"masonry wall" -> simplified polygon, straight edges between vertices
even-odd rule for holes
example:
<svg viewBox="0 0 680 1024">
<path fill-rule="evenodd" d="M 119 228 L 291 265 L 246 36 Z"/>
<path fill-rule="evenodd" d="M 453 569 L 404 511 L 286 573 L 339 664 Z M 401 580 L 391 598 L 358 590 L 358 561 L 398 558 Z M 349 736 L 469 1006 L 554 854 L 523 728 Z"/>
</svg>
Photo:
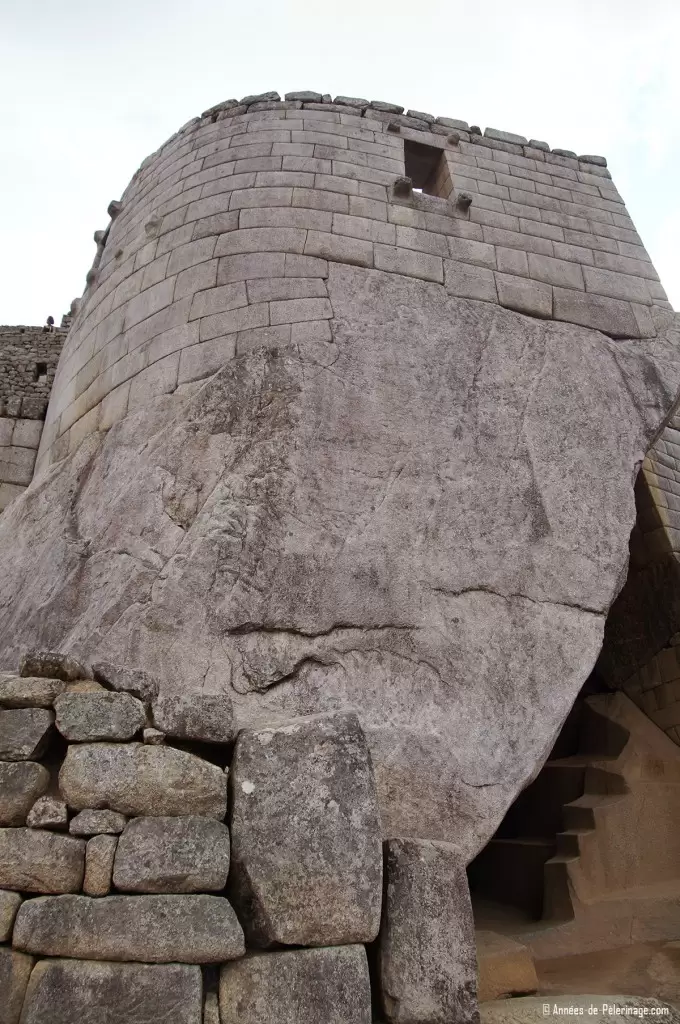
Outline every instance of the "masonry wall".
<svg viewBox="0 0 680 1024">
<path fill-rule="evenodd" d="M 19 495 L 31 481 L 49 398 L 60 354 L 67 331 L 63 329 L 44 334 L 42 327 L 18 326 L 0 328 L 0 512 Z"/>
<path fill-rule="evenodd" d="M 615 337 L 652 337 L 670 305 L 601 156 L 577 156 L 516 135 L 487 129 L 483 136 L 464 122 L 357 99 L 300 93 L 280 103 L 277 93 L 225 102 L 193 120 L 143 163 L 119 203 L 111 204 L 111 226 L 97 235 L 97 255 L 57 373 L 39 456 L 38 472 L 76 448 L 89 432 L 107 429 L 130 410 L 212 374 L 233 356 L 254 347 L 287 345 L 304 336 L 329 340 L 332 311 L 324 288 L 330 260 L 433 281 L 453 295 L 497 303 L 527 314 L 595 327 Z M 405 145 L 415 141 L 442 155 L 435 181 L 443 196 L 415 193 L 405 182 Z"/>
</svg>

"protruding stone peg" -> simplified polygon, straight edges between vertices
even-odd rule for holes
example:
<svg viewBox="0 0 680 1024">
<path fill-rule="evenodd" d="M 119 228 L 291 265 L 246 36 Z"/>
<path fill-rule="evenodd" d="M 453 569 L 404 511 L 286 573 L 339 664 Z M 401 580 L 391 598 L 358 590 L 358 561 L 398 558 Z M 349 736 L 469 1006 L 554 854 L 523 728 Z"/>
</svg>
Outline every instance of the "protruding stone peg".
<svg viewBox="0 0 680 1024">
<path fill-rule="evenodd" d="M 411 177 L 401 176 L 394 180 L 392 191 L 395 197 L 408 197 L 412 194 L 413 184 Z"/>
<path fill-rule="evenodd" d="M 107 212 L 112 219 L 115 219 L 120 213 L 122 209 L 122 204 L 120 201 L 112 200 L 107 208 Z"/>
<path fill-rule="evenodd" d="M 458 145 L 460 141 L 460 135 L 456 132 L 452 132 L 447 138 L 447 142 L 452 145 Z"/>
<path fill-rule="evenodd" d="M 401 133 L 401 125 L 394 121 L 390 121 L 387 125 L 387 131 L 393 133 Z"/>
<path fill-rule="evenodd" d="M 106 238 L 107 232 L 104 230 L 95 230 L 93 238 L 97 246 L 103 246 Z"/>
<path fill-rule="evenodd" d="M 456 204 L 460 209 L 464 210 L 468 210 L 471 205 L 472 205 L 473 199 L 472 195 L 466 192 L 459 192 L 456 198 Z"/>
</svg>

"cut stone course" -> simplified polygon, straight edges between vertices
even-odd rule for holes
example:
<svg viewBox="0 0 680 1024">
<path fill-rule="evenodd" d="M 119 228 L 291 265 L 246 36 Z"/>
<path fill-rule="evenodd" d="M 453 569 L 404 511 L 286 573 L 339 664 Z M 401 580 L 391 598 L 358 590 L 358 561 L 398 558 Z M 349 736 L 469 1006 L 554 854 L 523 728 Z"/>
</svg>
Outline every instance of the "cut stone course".
<svg viewBox="0 0 680 1024">
<path fill-rule="evenodd" d="M 45 791 L 49 784 L 49 773 L 43 766 L 32 762 L 24 762 L 12 763 L 0 762 L 0 826 L 19 826 L 25 824 L 28 813 L 35 802 Z"/>
<path fill-rule="evenodd" d="M 380 917 L 382 874 L 379 815 L 370 755 L 356 714 L 347 713 L 312 716 L 277 726 L 240 732 L 230 772 L 232 861 L 229 890 L 249 938 L 256 945 L 284 944 L 314 946 L 371 942 L 377 934 Z"/>
<path fill-rule="evenodd" d="M 19 1024 L 26 990 L 35 959 L 8 948 L 0 948 L 0 1024 Z"/>
<path fill-rule="evenodd" d="M 385 843 L 386 895 L 378 947 L 379 986 L 384 1014 L 392 1024 L 448 1024 L 452 1022 L 478 1024 L 476 992 L 477 967 L 474 926 L 465 866 L 458 849 L 450 844 L 396 838 Z"/>
<path fill-rule="evenodd" d="M 26 821 L 27 826 L 31 828 L 42 828 L 60 830 L 65 830 L 68 826 L 68 814 L 66 805 L 61 801 L 55 798 L 47 796 L 42 796 L 35 802 L 28 815 Z"/>
<path fill-rule="evenodd" d="M 22 1024 L 105 1024 L 148 1024 L 161 1021 L 173 1024 L 201 1024 L 202 982 L 200 967 L 176 964 L 147 965 L 54 959 L 39 961 L 33 970 L 26 990 Z"/>
<path fill-rule="evenodd" d="M 17 949 L 46 956 L 63 956 L 82 959 L 159 963 L 170 962 L 201 964 L 226 962 L 244 955 L 243 933 L 232 908 L 226 898 L 206 895 L 150 895 L 130 896 L 114 895 L 98 898 L 71 895 L 41 897 L 25 901 L 19 909 L 14 926 L 13 943 Z"/>
<path fill-rule="evenodd" d="M 227 694 L 171 694 L 161 693 L 153 705 L 153 717 L 155 726 L 167 736 L 172 738 L 216 743 L 232 743 L 236 734 L 232 702 Z"/>
<path fill-rule="evenodd" d="M 186 816 L 181 818 L 161 817 L 137 818 L 127 824 L 118 842 L 113 877 L 116 888 L 124 892 L 169 893 L 187 893 L 205 891 L 221 891 L 226 885 L 229 868 L 230 845 L 228 828 L 220 822 L 206 818 Z"/>
<path fill-rule="evenodd" d="M 21 892 L 61 894 L 80 891 L 84 870 L 85 844 L 83 840 L 37 829 L 23 828 L 1 828 L 0 833 L 0 887 Z"/>
<path fill-rule="evenodd" d="M 95 836 L 88 841 L 86 848 L 85 871 L 83 886 L 83 891 L 87 896 L 96 897 L 102 897 L 108 895 L 111 889 L 114 860 L 118 843 L 118 836 L 105 834 Z"/>
<path fill-rule="evenodd" d="M 54 721 L 54 714 L 47 709 L 26 708 L 22 709 L 0 710 L 0 760 L 11 761 L 28 761 L 41 756 L 47 745 Z"/>
<path fill-rule="evenodd" d="M 72 818 L 69 824 L 69 831 L 72 835 L 81 836 L 92 836 L 100 834 L 120 834 L 125 827 L 127 819 L 123 814 L 106 809 L 100 810 L 86 809 L 81 811 Z"/>
<path fill-rule="evenodd" d="M 358 944 L 333 948 L 299 950 L 253 955 L 226 965 L 220 970 L 219 999 L 221 1024 L 314 1024 L 371 1024 L 371 997 L 366 950 Z"/>
<path fill-rule="evenodd" d="M 130 740 L 142 729 L 146 721 L 146 714 L 144 706 L 139 700 L 127 693 L 111 693 L 103 691 L 95 693 L 70 693 L 61 695 L 55 700 L 56 726 L 60 733 L 70 742 L 91 742 L 111 740 Z"/>
<path fill-rule="evenodd" d="M 0 890 L 0 942 L 6 942 L 10 940 L 14 922 L 18 909 L 22 902 L 22 898 L 20 894 L 12 891 Z"/>
<path fill-rule="evenodd" d="M 103 743 L 69 746 L 59 777 L 60 790 L 67 804 L 77 810 L 89 808 L 113 810 L 129 816 L 178 816 L 189 814 L 223 819 L 226 812 L 226 780 L 219 768 L 189 753 L 168 747 L 134 743 L 123 745 Z"/>
</svg>

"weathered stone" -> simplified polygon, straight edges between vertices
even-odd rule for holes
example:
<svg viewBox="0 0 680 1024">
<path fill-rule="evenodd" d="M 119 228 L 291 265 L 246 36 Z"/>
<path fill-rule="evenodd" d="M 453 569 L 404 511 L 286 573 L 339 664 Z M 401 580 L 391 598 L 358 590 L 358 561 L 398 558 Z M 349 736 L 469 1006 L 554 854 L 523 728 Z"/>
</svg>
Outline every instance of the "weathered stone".
<svg viewBox="0 0 680 1024">
<path fill-rule="evenodd" d="M 0 1024 L 19 1024 L 25 994 L 34 962 L 34 958 L 7 948 L 0 948 Z M 51 1017 L 44 1018 L 46 1023 Z"/>
<path fill-rule="evenodd" d="M 484 132 L 485 137 L 493 140 L 521 145 L 525 145 L 529 142 L 524 136 L 487 127 Z"/>
<path fill-rule="evenodd" d="M 605 157 L 591 154 L 577 156 L 580 162 L 592 164 L 603 167 L 607 167 L 607 161 Z"/>
<path fill-rule="evenodd" d="M 403 106 L 381 101 L 370 101 L 370 108 L 376 110 L 389 113 L 402 114 L 405 108 Z"/>
<path fill-rule="evenodd" d="M 112 693 L 103 691 L 98 693 L 74 693 L 64 694 L 57 698 L 54 705 L 57 729 L 69 742 L 91 742 L 111 740 L 130 740 L 144 727 L 146 716 L 144 705 L 134 697 L 127 693 Z"/>
<path fill-rule="evenodd" d="M 67 684 L 64 692 L 69 693 L 98 693 L 107 692 L 105 687 L 93 680 L 87 679 L 83 679 Z"/>
<path fill-rule="evenodd" d="M 322 94 L 316 92 L 303 90 L 303 91 L 290 92 L 285 94 L 285 101 L 292 101 L 313 102 L 320 103 L 322 100 Z"/>
<path fill-rule="evenodd" d="M 69 832 L 74 835 L 81 836 L 91 836 L 101 834 L 120 834 L 125 827 L 127 819 L 123 814 L 106 809 L 96 810 L 87 808 L 81 811 L 73 817 L 69 825 Z"/>
<path fill-rule="evenodd" d="M 66 806 L 63 802 L 55 798 L 47 796 L 41 796 L 33 805 L 26 819 L 27 826 L 31 828 L 40 828 L 64 830 L 68 827 L 68 814 Z"/>
<path fill-rule="evenodd" d="M 369 106 L 369 101 L 361 98 L 344 96 L 336 96 L 333 101 L 334 104 L 358 108 L 359 109 L 363 109 Z"/>
<path fill-rule="evenodd" d="M 458 849 L 448 844 L 396 838 L 386 843 L 386 896 L 378 948 L 378 966 L 381 1000 L 385 1017 L 395 1024 L 463 1024 L 477 1021 L 476 977 L 477 973 L 474 926 L 464 862 Z"/>
<path fill-rule="evenodd" d="M 235 726 L 231 699 L 225 694 L 172 694 L 160 693 L 153 705 L 153 717 L 156 727 L 169 737 L 208 742 L 229 743 L 235 739 Z"/>
<path fill-rule="evenodd" d="M 260 94 L 256 94 L 248 95 L 240 100 L 240 105 L 244 105 L 248 106 L 254 103 L 273 101 L 278 102 L 281 98 L 279 93 L 275 91 L 270 91 Z"/>
<path fill-rule="evenodd" d="M 19 893 L 11 891 L 0 890 L 0 942 L 7 942 L 11 937 L 12 930 L 17 911 L 22 902 L 22 898 Z"/>
<path fill-rule="evenodd" d="M 34 707 L 43 708 L 51 708 L 55 698 L 66 689 L 68 683 L 62 680 L 37 677 L 28 677 L 5 675 L 0 678 L 0 706 L 13 709 Z"/>
<path fill-rule="evenodd" d="M 139 817 L 128 823 L 118 843 L 113 876 L 115 887 L 123 892 L 184 893 L 206 891 L 221 891 L 226 885 L 229 868 L 229 832 L 223 823 L 206 818 L 196 817 Z"/>
<path fill-rule="evenodd" d="M 143 741 L 145 744 L 156 745 L 164 744 L 165 740 L 165 735 L 162 731 L 155 728 L 145 728 L 143 731 Z"/>
<path fill-rule="evenodd" d="M 168 747 L 133 743 L 129 744 L 87 744 L 69 747 L 59 778 L 61 792 L 68 805 L 77 810 L 88 808 L 108 808 L 130 816 L 179 816 L 190 814 L 223 819 L 226 811 L 226 778 L 219 768 L 191 754 Z"/>
<path fill-rule="evenodd" d="M 25 708 L 13 710 L 0 710 L 0 760 L 11 761 L 24 761 L 40 757 L 46 748 L 52 728 L 54 716 L 51 711 L 44 709 Z"/>
<path fill-rule="evenodd" d="M 240 732 L 231 769 L 232 813 L 231 817 L 232 863 L 229 888 L 249 938 L 258 946 L 274 943 L 314 946 L 371 942 L 379 928 L 382 882 L 380 823 L 370 755 L 359 722 L 353 713 L 306 717 L 278 726 Z"/>
<path fill-rule="evenodd" d="M 101 1024 L 105 1021 L 117 1024 L 148 1024 L 162 1021 L 171 1024 L 201 1024 L 201 1001 L 202 983 L 200 967 L 175 964 L 147 965 L 54 959 L 39 961 L 33 970 L 26 992 L 22 1024 Z"/>
<path fill-rule="evenodd" d="M 221 1024 L 219 1009 L 219 1000 L 217 992 L 209 991 L 205 993 L 203 1012 L 203 1020 L 202 1024 Z"/>
<path fill-rule="evenodd" d="M 90 677 L 90 673 L 81 663 L 69 655 L 57 652 L 45 651 L 33 651 L 24 655 L 20 662 L 20 675 L 24 677 L 39 677 L 51 679 L 58 679 L 68 682 Z"/>
<path fill-rule="evenodd" d="M 478 971 L 478 998 L 480 1002 L 534 993 L 538 988 L 538 981 L 532 955 L 529 948 L 503 935 L 478 929 L 476 933 Z"/>
<path fill-rule="evenodd" d="M 226 965 L 220 970 L 219 1001 L 222 1024 L 315 1024 L 371 1024 L 371 998 L 366 951 L 361 945 L 332 948 L 298 950 L 255 955 Z"/>
<path fill-rule="evenodd" d="M 206 895 L 162 895 L 128 896 L 113 895 L 100 898 L 81 896 L 44 897 L 25 901 L 19 909 L 14 926 L 13 943 L 16 948 L 43 955 L 114 961 L 171 962 L 203 964 L 223 962 L 242 956 L 244 952 L 243 933 L 233 910 L 226 898 Z"/>
<path fill-rule="evenodd" d="M 26 818 L 35 801 L 44 793 L 49 784 L 49 772 L 41 765 L 29 762 L 11 763 L 0 762 L 0 826 L 17 826 L 25 824 Z"/>
<path fill-rule="evenodd" d="M 129 669 L 117 666 L 107 662 L 98 662 L 92 666 L 93 673 L 96 680 L 117 691 L 129 693 L 145 703 L 150 703 L 157 696 L 159 687 L 158 681 L 146 672 L 139 669 Z"/>
<path fill-rule="evenodd" d="M 88 841 L 86 848 L 85 871 L 83 886 L 83 890 L 86 895 L 94 897 L 102 897 L 108 895 L 111 890 L 112 874 L 118 839 L 117 835 L 96 835 Z"/>
<path fill-rule="evenodd" d="M 79 891 L 83 880 L 85 847 L 83 840 L 54 833 L 26 828 L 1 828 L 0 833 L 0 887 L 18 891 L 61 894 Z"/>
</svg>

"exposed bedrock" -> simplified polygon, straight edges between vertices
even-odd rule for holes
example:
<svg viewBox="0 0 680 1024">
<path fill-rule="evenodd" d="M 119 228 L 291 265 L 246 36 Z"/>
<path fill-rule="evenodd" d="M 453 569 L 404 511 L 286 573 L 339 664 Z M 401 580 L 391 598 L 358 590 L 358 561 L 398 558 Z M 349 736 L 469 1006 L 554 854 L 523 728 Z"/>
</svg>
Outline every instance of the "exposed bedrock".
<svg viewBox="0 0 680 1024">
<path fill-rule="evenodd" d="M 640 462 L 680 388 L 680 354 L 669 333 L 648 341 L 614 341 L 591 329 L 530 318 L 486 303 L 451 298 L 436 284 L 331 263 L 329 273 L 333 343 L 311 342 L 239 355 L 191 393 L 156 399 L 103 434 L 91 435 L 12 505 L 0 520 L 0 664 L 12 669 L 25 648 L 69 651 L 82 662 L 107 661 L 154 674 L 167 692 L 229 693 L 241 728 L 322 711 L 356 708 L 372 749 L 385 834 L 449 840 L 468 858 L 486 842 L 517 792 L 537 771 L 601 648 L 604 617 L 625 577 L 629 534 L 634 521 L 633 481 Z"/>
</svg>

